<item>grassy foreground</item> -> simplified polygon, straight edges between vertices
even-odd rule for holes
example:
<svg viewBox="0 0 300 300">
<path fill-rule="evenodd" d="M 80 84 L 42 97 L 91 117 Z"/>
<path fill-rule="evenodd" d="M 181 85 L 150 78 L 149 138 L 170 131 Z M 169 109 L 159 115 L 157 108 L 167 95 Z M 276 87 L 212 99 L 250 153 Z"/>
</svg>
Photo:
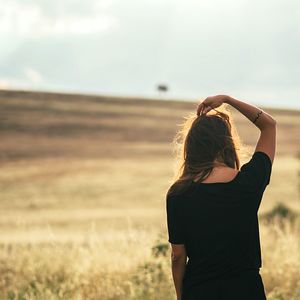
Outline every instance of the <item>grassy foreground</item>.
<svg viewBox="0 0 300 300">
<path fill-rule="evenodd" d="M 183 116 L 195 109 L 197 103 L 133 99 L 39 93 L 11 92 L 1 91 L 0 96 L 0 161 L 1 165 L 0 182 L 0 299 L 121 299 L 162 300 L 175 299 L 170 270 L 165 214 L 165 193 L 171 181 L 173 169 L 171 141 Z M 299 145 L 300 111 L 270 110 L 278 122 L 278 148 L 271 181 L 260 208 L 261 235 L 263 263 L 261 272 L 269 299 L 300 300 L 300 220 Z M 249 129 L 247 120 L 233 111 L 238 130 L 250 153 L 257 138 L 257 131 L 253 128 Z M 246 161 L 249 156 L 242 156 L 242 161 Z"/>
</svg>

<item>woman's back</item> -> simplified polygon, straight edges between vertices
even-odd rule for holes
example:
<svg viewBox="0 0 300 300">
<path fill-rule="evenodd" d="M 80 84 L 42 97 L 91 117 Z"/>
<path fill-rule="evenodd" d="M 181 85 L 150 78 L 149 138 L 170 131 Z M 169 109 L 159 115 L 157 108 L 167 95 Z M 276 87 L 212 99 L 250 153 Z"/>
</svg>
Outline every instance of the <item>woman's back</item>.
<svg viewBox="0 0 300 300">
<path fill-rule="evenodd" d="M 192 187 L 183 194 L 167 198 L 167 206 L 169 222 L 169 242 L 175 244 L 185 244 L 187 254 L 189 259 L 184 279 L 184 287 L 188 288 L 211 279 L 215 279 L 248 269 L 259 269 L 261 265 L 260 247 L 257 214 L 263 192 L 270 179 L 271 169 L 271 162 L 268 156 L 262 152 L 256 152 L 248 163 L 242 166 L 241 170 L 230 182 L 204 183 L 193 183 Z"/>
</svg>

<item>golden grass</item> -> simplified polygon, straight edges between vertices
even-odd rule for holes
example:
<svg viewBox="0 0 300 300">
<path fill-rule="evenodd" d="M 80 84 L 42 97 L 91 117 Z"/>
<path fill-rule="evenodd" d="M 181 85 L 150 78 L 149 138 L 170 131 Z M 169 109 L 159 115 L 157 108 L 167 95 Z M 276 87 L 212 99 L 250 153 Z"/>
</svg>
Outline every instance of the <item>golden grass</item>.
<svg viewBox="0 0 300 300">
<path fill-rule="evenodd" d="M 101 299 L 168 300 L 174 299 L 174 290 L 171 277 L 166 227 L 165 202 L 165 193 L 171 182 L 173 167 L 171 142 L 182 117 L 196 107 L 195 103 L 170 102 L 136 99 L 113 99 L 85 96 L 13 92 L 0 92 L 1 117 L 0 132 L 2 137 L 0 145 L 1 161 L 0 186 L 1 191 L 0 212 L 0 299 Z M 299 146 L 300 112 L 269 109 L 278 121 L 278 154 L 274 163 L 271 183 L 266 192 L 260 210 L 263 263 L 262 274 L 269 300 L 282 299 L 293 300 L 300 299 L 300 229 L 299 220 L 293 223 L 288 220 L 264 222 L 263 215 L 269 211 L 279 202 L 285 204 L 296 213 L 300 213 L 299 188 Z M 249 123 L 238 114 L 233 112 L 239 132 L 243 140 L 252 150 L 257 137 L 255 128 L 249 129 Z M 152 246 L 162 250 L 157 257 L 151 250 Z M 164 249 L 168 249 L 166 257 Z"/>
<path fill-rule="evenodd" d="M 154 256 L 150 249 L 156 245 L 164 245 L 165 240 L 156 241 L 157 236 L 155 231 L 147 230 L 137 230 L 129 226 L 120 230 L 109 230 L 99 233 L 96 227 L 91 225 L 90 229 L 85 231 L 84 236 L 79 234 L 72 240 L 67 236 L 63 237 L 53 233 L 48 233 L 47 238 L 37 233 L 28 233 L 27 239 L 12 242 L 2 243 L 0 248 L 1 268 L 2 278 L 0 284 L 1 290 L 0 294 L 1 298 L 38 299 L 174 299 L 174 292 L 170 275 L 169 249 L 166 256 Z M 300 293 L 300 248 L 299 237 L 300 227 L 299 223 L 293 227 L 290 223 L 284 223 L 284 226 L 274 222 L 267 225 L 262 225 L 261 230 L 263 261 L 262 275 L 269 299 L 299 299 Z"/>
<path fill-rule="evenodd" d="M 300 224 L 299 217 L 297 223 L 292 226 L 290 222 L 286 221 L 283 223 L 274 222 L 270 224 L 260 226 L 260 230 L 262 245 L 263 266 L 261 272 L 267 294 L 267 299 L 291 299 L 295 300 L 300 299 Z"/>
</svg>

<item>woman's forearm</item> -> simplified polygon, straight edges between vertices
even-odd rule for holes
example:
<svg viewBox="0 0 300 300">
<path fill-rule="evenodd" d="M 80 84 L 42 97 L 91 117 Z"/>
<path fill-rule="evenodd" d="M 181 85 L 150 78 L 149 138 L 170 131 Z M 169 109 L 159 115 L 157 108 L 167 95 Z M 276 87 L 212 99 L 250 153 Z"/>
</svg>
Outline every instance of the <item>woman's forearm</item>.
<svg viewBox="0 0 300 300">
<path fill-rule="evenodd" d="M 264 129 L 275 125 L 276 123 L 272 116 L 268 114 L 262 110 L 253 105 L 246 103 L 229 96 L 227 96 L 225 102 L 226 103 L 230 105 L 236 109 L 240 112 L 252 122 L 256 122 L 254 123 L 260 130 L 264 130 Z"/>
<path fill-rule="evenodd" d="M 171 265 L 172 263 L 172 274 L 176 292 L 177 296 L 177 300 L 181 300 L 182 290 L 182 284 L 184 276 L 186 265 L 186 259 L 181 259 L 174 261 L 172 259 Z"/>
</svg>

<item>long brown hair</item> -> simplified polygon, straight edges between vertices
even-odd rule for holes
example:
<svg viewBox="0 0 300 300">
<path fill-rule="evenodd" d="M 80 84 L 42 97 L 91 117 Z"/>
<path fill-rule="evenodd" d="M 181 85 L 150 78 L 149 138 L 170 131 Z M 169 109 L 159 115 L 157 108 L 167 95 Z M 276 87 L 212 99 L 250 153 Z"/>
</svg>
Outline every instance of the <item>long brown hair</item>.
<svg viewBox="0 0 300 300">
<path fill-rule="evenodd" d="M 240 169 L 240 161 L 238 153 L 240 142 L 237 132 L 234 126 L 229 112 L 223 108 L 222 111 L 220 109 L 211 111 L 205 115 L 197 116 L 194 112 L 186 117 L 184 122 L 178 126 L 181 127 L 174 137 L 173 143 L 177 158 L 177 170 L 173 181 L 175 181 L 168 190 L 168 195 L 180 193 L 190 186 L 197 177 L 197 181 L 201 182 L 209 176 L 215 166 L 220 163 L 232 168 Z"/>
</svg>

